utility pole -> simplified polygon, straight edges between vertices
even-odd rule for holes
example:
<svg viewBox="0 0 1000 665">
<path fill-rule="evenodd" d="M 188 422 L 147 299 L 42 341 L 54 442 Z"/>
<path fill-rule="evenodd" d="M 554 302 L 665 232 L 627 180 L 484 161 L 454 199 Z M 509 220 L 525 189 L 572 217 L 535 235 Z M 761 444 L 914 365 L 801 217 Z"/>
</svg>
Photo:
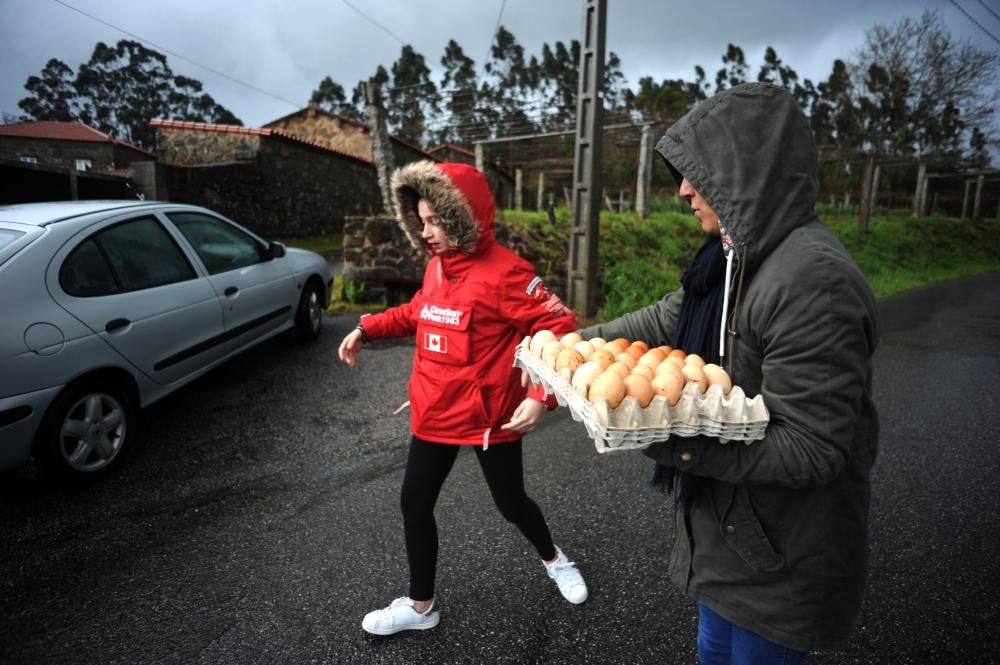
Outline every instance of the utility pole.
<svg viewBox="0 0 1000 665">
<path fill-rule="evenodd" d="M 391 175 L 394 169 L 394 160 L 379 88 L 374 82 L 369 81 L 362 83 L 366 105 L 366 114 L 372 138 L 372 153 L 378 181 L 382 196 L 384 212 L 392 216 L 394 210 L 394 206 L 391 188 Z"/>
<path fill-rule="evenodd" d="M 568 273 L 568 303 L 579 316 L 590 318 L 596 314 L 599 221 L 600 204 L 602 193 L 602 134 L 603 100 L 602 89 L 604 73 L 605 39 L 607 8 L 607 0 L 585 0 L 580 58 L 572 207 L 572 222 L 569 251 L 570 263 Z"/>
</svg>

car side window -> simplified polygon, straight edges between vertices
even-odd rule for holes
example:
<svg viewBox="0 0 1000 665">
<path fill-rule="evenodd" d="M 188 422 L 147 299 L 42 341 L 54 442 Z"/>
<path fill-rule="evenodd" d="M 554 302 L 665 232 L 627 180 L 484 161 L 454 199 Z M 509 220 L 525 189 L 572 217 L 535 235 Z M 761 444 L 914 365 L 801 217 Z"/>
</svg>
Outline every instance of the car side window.
<svg viewBox="0 0 1000 665">
<path fill-rule="evenodd" d="M 220 220 L 202 214 L 192 213 L 169 213 L 168 216 L 196 251 L 210 274 L 216 274 L 252 265 L 267 260 L 259 242 L 239 229 Z"/>
<path fill-rule="evenodd" d="M 144 217 L 116 225 L 96 233 L 74 249 L 64 262 L 60 270 L 60 285 L 70 296 L 87 297 L 146 289 L 196 278 L 196 273 L 175 242 L 154 217 Z"/>
</svg>

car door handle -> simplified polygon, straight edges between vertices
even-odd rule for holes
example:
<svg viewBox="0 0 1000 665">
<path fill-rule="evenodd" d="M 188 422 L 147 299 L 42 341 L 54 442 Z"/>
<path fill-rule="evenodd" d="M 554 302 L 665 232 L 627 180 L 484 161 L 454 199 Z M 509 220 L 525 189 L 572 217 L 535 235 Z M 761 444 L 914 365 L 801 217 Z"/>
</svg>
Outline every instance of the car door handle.
<svg viewBox="0 0 1000 665">
<path fill-rule="evenodd" d="M 123 318 L 119 318 L 111 320 L 107 323 L 105 328 L 106 332 L 110 333 L 114 333 L 127 327 L 131 324 L 130 320 Z"/>
<path fill-rule="evenodd" d="M 236 287 L 233 286 L 226 288 L 224 292 L 225 296 L 230 297 L 234 297 L 240 290 Z"/>
</svg>

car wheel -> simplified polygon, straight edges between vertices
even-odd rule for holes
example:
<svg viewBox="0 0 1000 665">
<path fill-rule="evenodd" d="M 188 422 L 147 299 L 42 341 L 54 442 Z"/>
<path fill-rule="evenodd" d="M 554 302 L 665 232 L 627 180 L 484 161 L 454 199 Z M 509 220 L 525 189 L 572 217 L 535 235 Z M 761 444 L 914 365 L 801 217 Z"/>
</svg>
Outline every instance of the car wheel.
<svg viewBox="0 0 1000 665">
<path fill-rule="evenodd" d="M 305 286 L 298 307 L 295 324 L 298 337 L 304 341 L 313 341 L 319 336 L 322 325 L 323 310 L 321 288 L 315 280 L 310 280 Z"/>
<path fill-rule="evenodd" d="M 128 394 L 116 384 L 102 380 L 94 380 L 70 386 L 53 401 L 43 421 L 36 444 L 36 459 L 44 474 L 55 479 L 77 483 L 93 482 L 108 475 L 121 460 L 126 450 L 127 443 L 135 436 L 135 410 Z"/>
</svg>

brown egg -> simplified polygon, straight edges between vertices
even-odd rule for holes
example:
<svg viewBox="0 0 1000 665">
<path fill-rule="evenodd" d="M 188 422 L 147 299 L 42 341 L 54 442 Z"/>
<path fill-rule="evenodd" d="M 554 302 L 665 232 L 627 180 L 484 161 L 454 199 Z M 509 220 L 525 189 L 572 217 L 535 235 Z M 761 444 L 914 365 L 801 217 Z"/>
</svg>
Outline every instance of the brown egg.
<svg viewBox="0 0 1000 665">
<path fill-rule="evenodd" d="M 629 375 L 632 369 L 625 364 L 621 362 L 616 361 L 610 365 L 607 369 L 607 371 L 616 371 L 621 375 L 623 379 Z"/>
<path fill-rule="evenodd" d="M 669 355 L 664 361 L 664 363 L 674 364 L 678 369 L 683 368 L 685 364 L 684 360 L 680 357 L 675 355 Z"/>
<path fill-rule="evenodd" d="M 577 332 L 572 332 L 564 335 L 559 339 L 560 343 L 566 348 L 572 348 L 578 343 L 582 340 L 582 336 Z"/>
<path fill-rule="evenodd" d="M 631 374 L 641 375 L 645 377 L 651 381 L 654 376 L 654 370 L 647 365 L 642 364 L 638 364 L 632 369 Z"/>
<path fill-rule="evenodd" d="M 641 408 L 647 407 L 655 394 L 652 387 L 649 379 L 639 374 L 631 374 L 624 379 L 625 391 L 625 395 L 635 397 Z"/>
<path fill-rule="evenodd" d="M 615 341 L 608 342 L 601 348 L 611 353 L 615 356 L 623 352 L 628 348 L 628 344 L 622 344 L 620 340 L 613 340 Z"/>
<path fill-rule="evenodd" d="M 543 363 L 550 367 L 554 366 L 557 356 L 564 348 L 558 340 L 551 340 L 542 346 L 541 357 Z"/>
<path fill-rule="evenodd" d="M 612 371 L 604 371 L 591 385 L 588 396 L 591 403 L 597 399 L 602 398 L 606 399 L 609 408 L 613 409 L 617 407 L 624 397 L 625 391 L 625 386 L 623 378 L 616 372 Z"/>
<path fill-rule="evenodd" d="M 704 393 L 707 389 L 708 383 L 704 372 L 701 367 L 694 364 L 687 364 L 682 368 L 682 372 L 688 383 L 696 383 L 700 393 Z"/>
<path fill-rule="evenodd" d="M 648 350 L 642 346 L 638 346 L 635 342 L 626 349 L 626 352 L 633 356 L 634 359 L 637 360 Z"/>
<path fill-rule="evenodd" d="M 636 364 L 636 360 L 633 355 L 626 351 L 615 356 L 615 360 L 618 362 L 622 362 L 628 366 L 630 371 Z"/>
<path fill-rule="evenodd" d="M 680 399 L 685 383 L 683 377 L 676 373 L 671 371 L 666 371 L 655 376 L 651 382 L 651 386 L 654 392 L 665 397 L 670 406 L 675 406 Z"/>
<path fill-rule="evenodd" d="M 556 359 L 555 368 L 557 372 L 565 368 L 569 368 L 572 373 L 586 361 L 580 352 L 573 348 L 563 348 L 560 352 Z"/>
<path fill-rule="evenodd" d="M 606 344 L 606 340 L 600 337 L 594 337 L 587 340 L 593 345 L 595 349 L 602 348 Z"/>
<path fill-rule="evenodd" d="M 603 371 L 603 368 L 598 364 L 594 362 L 586 362 L 576 369 L 572 376 L 571 383 L 574 389 L 582 389 L 585 395 L 592 384 Z"/>
<path fill-rule="evenodd" d="M 587 341 L 581 341 L 575 344 L 573 348 L 579 352 L 583 357 L 585 361 L 589 361 L 590 357 L 593 353 L 595 349 L 591 342 Z"/>
<path fill-rule="evenodd" d="M 704 359 L 700 355 L 696 354 L 688 354 L 685 358 L 685 364 L 694 364 L 700 367 L 704 367 L 705 363 Z"/>
<path fill-rule="evenodd" d="M 638 359 L 638 363 L 644 365 L 648 366 L 652 369 L 655 369 L 665 358 L 667 355 L 658 349 L 651 349 L 645 353 Z"/>
<path fill-rule="evenodd" d="M 545 344 L 556 339 L 555 334 L 549 330 L 543 330 L 536 333 L 531 339 L 529 345 L 529 349 L 532 355 L 539 357 Z"/>
<path fill-rule="evenodd" d="M 681 363 L 676 359 L 667 358 L 654 369 L 654 374 L 658 375 L 667 371 L 672 371 L 679 376 L 683 377 L 681 370 L 683 363 Z"/>
<path fill-rule="evenodd" d="M 678 360 L 684 361 L 687 354 L 683 350 L 677 349 L 672 349 L 668 354 L 668 358 L 674 357 L 680 359 Z"/>
<path fill-rule="evenodd" d="M 605 348 L 601 348 L 594 351 L 590 356 L 589 361 L 596 362 L 601 365 L 603 369 L 607 369 L 615 360 L 613 355 Z"/>
<path fill-rule="evenodd" d="M 702 368 L 709 385 L 721 385 L 723 389 L 723 393 L 727 395 L 731 392 L 733 383 L 727 372 L 721 367 L 715 364 L 707 364 Z"/>
<path fill-rule="evenodd" d="M 643 353 L 649 351 L 650 347 L 645 342 L 640 340 L 635 340 L 637 341 L 632 342 L 631 346 L 636 346 L 641 348 Z"/>
</svg>

